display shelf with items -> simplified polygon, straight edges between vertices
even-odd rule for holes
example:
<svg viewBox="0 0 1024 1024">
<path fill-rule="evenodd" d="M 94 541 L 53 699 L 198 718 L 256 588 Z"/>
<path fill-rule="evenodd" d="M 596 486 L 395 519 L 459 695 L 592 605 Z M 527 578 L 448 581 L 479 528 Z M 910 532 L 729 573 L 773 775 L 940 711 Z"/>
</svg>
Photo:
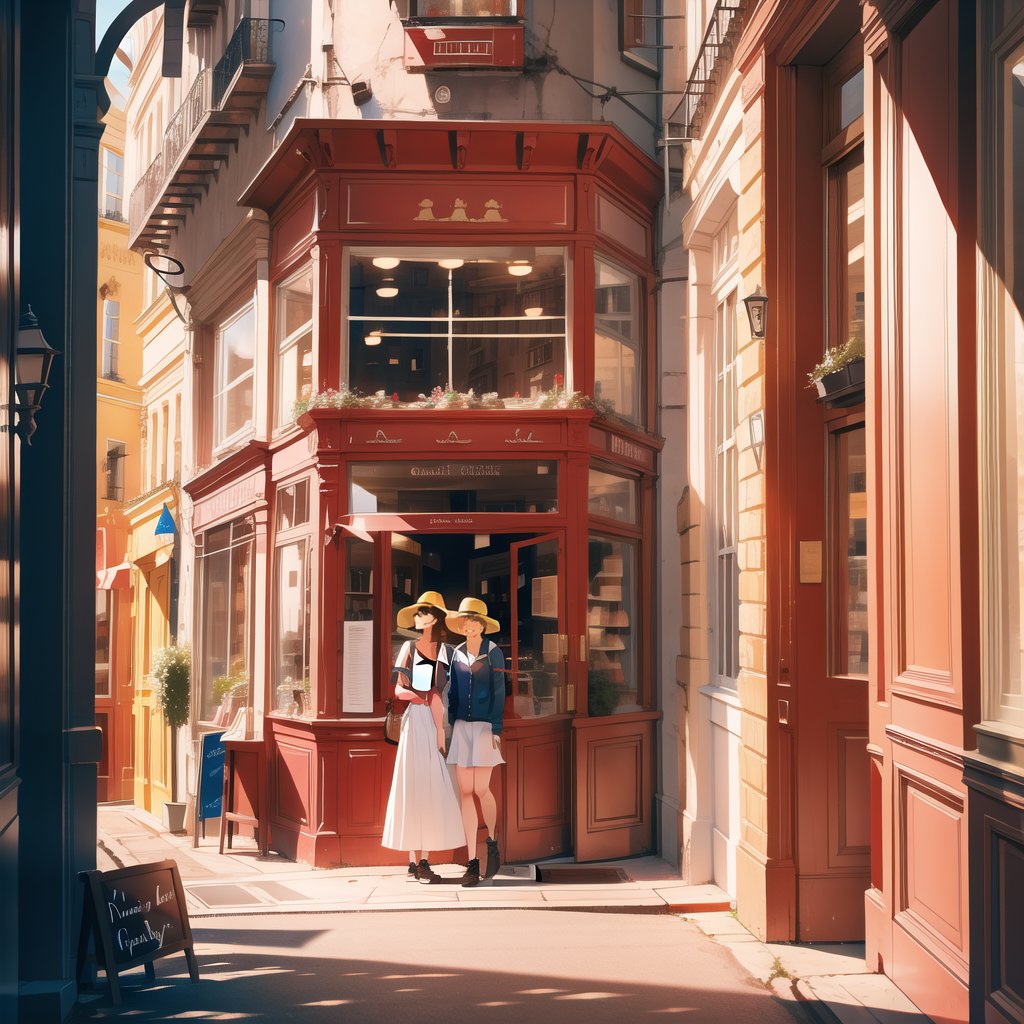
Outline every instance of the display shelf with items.
<svg viewBox="0 0 1024 1024">
<path fill-rule="evenodd" d="M 587 630 L 589 658 L 588 683 L 588 711 L 594 716 L 638 710 L 637 697 L 635 637 L 633 617 L 633 568 L 636 550 L 630 543 L 592 538 L 590 542 Z"/>
</svg>

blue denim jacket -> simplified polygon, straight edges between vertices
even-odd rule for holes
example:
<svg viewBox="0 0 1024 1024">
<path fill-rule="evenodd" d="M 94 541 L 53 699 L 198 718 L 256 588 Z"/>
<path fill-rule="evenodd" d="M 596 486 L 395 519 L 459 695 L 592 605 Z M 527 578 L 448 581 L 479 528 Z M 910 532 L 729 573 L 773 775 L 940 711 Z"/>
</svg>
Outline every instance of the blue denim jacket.
<svg viewBox="0 0 1024 1024">
<path fill-rule="evenodd" d="M 480 651 L 483 656 L 470 664 L 465 642 L 457 647 L 451 660 L 450 673 L 450 686 L 448 694 L 449 719 L 453 725 L 457 719 L 470 722 L 485 721 L 490 723 L 493 734 L 500 735 L 503 727 L 503 715 L 505 699 L 505 660 L 501 649 L 491 641 L 485 641 Z"/>
</svg>

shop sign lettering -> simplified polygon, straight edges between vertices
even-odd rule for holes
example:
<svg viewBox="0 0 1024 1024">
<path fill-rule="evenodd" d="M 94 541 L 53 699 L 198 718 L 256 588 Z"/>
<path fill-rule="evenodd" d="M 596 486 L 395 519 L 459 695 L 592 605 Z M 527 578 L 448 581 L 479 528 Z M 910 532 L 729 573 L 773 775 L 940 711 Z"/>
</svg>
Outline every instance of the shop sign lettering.
<svg viewBox="0 0 1024 1024">
<path fill-rule="evenodd" d="M 456 476 L 473 477 L 501 476 L 503 469 L 501 465 L 493 463 L 469 463 L 459 464 L 446 463 L 431 465 L 419 465 L 411 467 L 409 471 L 412 477 L 443 478 Z"/>
<path fill-rule="evenodd" d="M 637 462 L 646 462 L 645 455 L 645 451 L 641 446 L 626 440 L 616 435 L 611 435 L 610 440 L 610 451 L 614 454 L 620 455 Z"/>
<path fill-rule="evenodd" d="M 137 255 L 124 249 L 120 246 L 114 243 L 108 242 L 100 243 L 99 250 L 99 256 L 100 260 L 124 266 L 134 267 L 137 263 Z"/>
</svg>

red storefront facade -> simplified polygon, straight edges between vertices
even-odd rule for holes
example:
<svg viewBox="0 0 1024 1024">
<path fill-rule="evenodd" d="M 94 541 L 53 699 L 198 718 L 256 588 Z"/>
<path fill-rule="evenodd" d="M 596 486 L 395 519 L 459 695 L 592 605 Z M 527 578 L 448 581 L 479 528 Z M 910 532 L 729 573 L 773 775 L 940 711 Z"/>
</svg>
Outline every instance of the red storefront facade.
<svg viewBox="0 0 1024 1024">
<path fill-rule="evenodd" d="M 252 278 L 197 331 L 196 408 L 213 411 L 199 420 L 199 451 L 213 464 L 190 481 L 197 552 L 195 617 L 200 728 L 217 726 L 245 700 L 264 727 L 250 763 L 272 849 L 318 866 L 405 861 L 379 846 L 395 750 L 384 743 L 381 723 L 395 651 L 406 635 L 394 627 L 395 611 L 425 589 L 439 590 L 453 608 L 464 595 L 481 596 L 503 626 L 498 638 L 511 669 L 506 701 L 505 766 L 495 777 L 504 857 L 513 862 L 567 854 L 586 861 L 648 852 L 654 845 L 653 801 L 657 708 L 654 612 L 654 493 L 659 447 L 655 400 L 654 224 L 661 184 L 657 167 L 612 126 L 596 125 L 299 121 L 241 199 L 256 219 Z M 233 389 L 252 387 L 243 416 L 266 417 L 268 438 L 231 449 Z M 249 333 L 251 315 L 256 349 L 250 386 L 232 331 Z"/>
</svg>

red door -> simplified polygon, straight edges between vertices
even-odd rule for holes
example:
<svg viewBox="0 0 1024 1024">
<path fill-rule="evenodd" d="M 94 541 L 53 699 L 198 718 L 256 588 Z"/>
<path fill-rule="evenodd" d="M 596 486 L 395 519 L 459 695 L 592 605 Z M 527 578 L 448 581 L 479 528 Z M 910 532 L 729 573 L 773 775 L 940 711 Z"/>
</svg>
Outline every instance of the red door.
<svg viewBox="0 0 1024 1024">
<path fill-rule="evenodd" d="M 567 686 L 568 640 L 565 629 L 564 553 L 562 535 L 551 533 L 509 545 L 510 594 L 511 692 L 506 707 L 504 834 L 508 861 L 536 860 L 570 853 L 571 798 L 570 743 L 571 698 Z"/>
</svg>

